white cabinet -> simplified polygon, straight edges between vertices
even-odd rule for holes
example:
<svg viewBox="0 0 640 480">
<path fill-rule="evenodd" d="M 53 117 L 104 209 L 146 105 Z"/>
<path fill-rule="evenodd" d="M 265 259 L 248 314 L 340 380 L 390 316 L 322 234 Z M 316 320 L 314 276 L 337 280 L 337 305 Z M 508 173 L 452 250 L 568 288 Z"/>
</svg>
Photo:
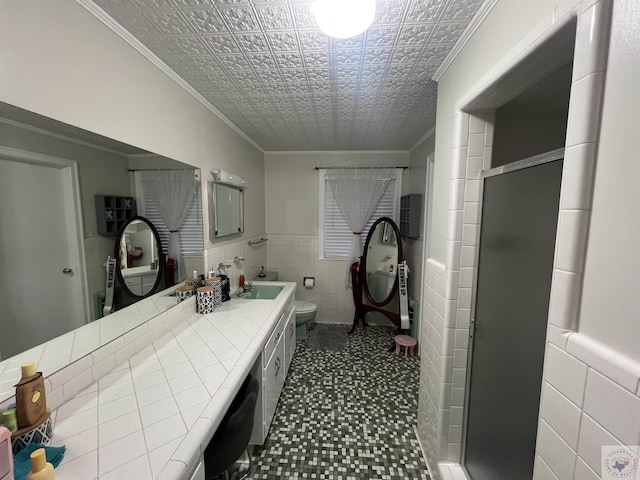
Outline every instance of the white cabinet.
<svg viewBox="0 0 640 480">
<path fill-rule="evenodd" d="M 134 270 L 134 268 L 140 269 L 143 267 L 135 267 L 123 270 L 122 272 L 124 279 L 126 285 L 133 294 L 141 296 L 149 293 L 155 284 L 157 274 L 157 270 L 151 271 L 150 272 L 147 266 L 145 271 Z"/>
<path fill-rule="evenodd" d="M 252 369 L 252 375 L 260 381 L 260 385 L 254 419 L 254 424 L 250 444 L 263 445 L 266 438 L 275 412 L 279 397 L 285 382 L 289 359 L 287 347 L 291 344 L 288 340 L 290 320 L 293 316 L 295 324 L 295 315 L 292 297 L 280 314 L 279 319 L 266 342 L 262 351 Z M 293 337 L 295 342 L 295 326 L 294 326 Z"/>
<path fill-rule="evenodd" d="M 125 277 L 125 283 L 128 288 L 133 294 L 141 296 L 142 294 L 142 282 L 141 277 L 137 276 L 131 277 Z"/>
</svg>

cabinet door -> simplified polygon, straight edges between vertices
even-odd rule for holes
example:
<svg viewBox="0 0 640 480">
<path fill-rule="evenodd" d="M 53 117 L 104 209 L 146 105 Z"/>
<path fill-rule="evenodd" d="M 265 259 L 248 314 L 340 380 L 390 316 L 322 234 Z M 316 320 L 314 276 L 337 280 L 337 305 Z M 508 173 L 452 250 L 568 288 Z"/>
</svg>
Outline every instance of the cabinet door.
<svg viewBox="0 0 640 480">
<path fill-rule="evenodd" d="M 281 314 L 279 319 L 263 349 L 263 354 L 265 359 L 270 359 L 272 356 L 274 351 L 277 347 L 278 343 L 282 337 L 282 334 L 286 324 L 286 319 L 287 311 L 281 312 Z"/>
<path fill-rule="evenodd" d="M 265 430 L 264 435 L 266 436 L 274 415 L 279 397 L 285 381 L 285 352 L 284 339 L 282 335 L 271 357 L 264 370 L 264 392 L 265 396 L 264 401 L 264 426 Z"/>
<path fill-rule="evenodd" d="M 291 363 L 295 350 L 296 344 L 296 326 L 295 311 L 293 308 L 289 313 L 289 317 L 284 331 L 285 339 L 285 343 L 286 373 L 288 373 L 289 367 Z"/>
<path fill-rule="evenodd" d="M 156 278 L 156 271 L 155 271 L 150 274 L 144 275 L 141 278 L 141 291 L 145 294 L 151 291 L 151 290 L 155 284 Z"/>
<path fill-rule="evenodd" d="M 141 278 L 136 276 L 137 277 L 133 277 L 125 278 L 125 283 L 131 292 L 137 295 L 142 295 L 142 283 Z"/>
</svg>

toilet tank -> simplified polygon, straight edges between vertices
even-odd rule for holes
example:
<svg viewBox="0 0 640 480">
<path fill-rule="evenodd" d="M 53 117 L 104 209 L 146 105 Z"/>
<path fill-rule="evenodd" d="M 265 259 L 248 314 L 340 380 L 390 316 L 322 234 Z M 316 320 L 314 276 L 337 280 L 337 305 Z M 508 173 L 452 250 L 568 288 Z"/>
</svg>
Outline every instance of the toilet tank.
<svg viewBox="0 0 640 480">
<path fill-rule="evenodd" d="M 277 281 L 278 279 L 278 272 L 276 271 L 265 271 L 265 276 L 261 277 L 259 275 L 254 278 L 254 281 Z"/>
</svg>

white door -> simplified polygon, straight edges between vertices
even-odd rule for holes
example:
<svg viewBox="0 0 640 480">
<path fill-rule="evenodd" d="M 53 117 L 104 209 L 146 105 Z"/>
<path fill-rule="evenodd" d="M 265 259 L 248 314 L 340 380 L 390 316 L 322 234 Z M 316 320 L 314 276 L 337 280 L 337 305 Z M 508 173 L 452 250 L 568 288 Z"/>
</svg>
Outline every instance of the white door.
<svg viewBox="0 0 640 480">
<path fill-rule="evenodd" d="M 77 218 L 72 199 L 69 167 L 59 168 L 10 160 L 0 157 L 0 333 L 0 347 L 3 357 L 7 358 L 83 325 L 85 321 L 85 307 L 83 297 L 83 273 L 77 239 L 69 239 L 68 222 Z M 72 273 L 64 273 L 68 268 Z"/>
</svg>

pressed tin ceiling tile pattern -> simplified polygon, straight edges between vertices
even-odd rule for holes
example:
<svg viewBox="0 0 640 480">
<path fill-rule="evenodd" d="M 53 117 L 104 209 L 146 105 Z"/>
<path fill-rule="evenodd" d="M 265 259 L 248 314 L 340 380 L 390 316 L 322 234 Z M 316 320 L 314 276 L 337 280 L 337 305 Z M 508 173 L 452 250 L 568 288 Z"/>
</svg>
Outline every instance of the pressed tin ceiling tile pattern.
<svg viewBox="0 0 640 480">
<path fill-rule="evenodd" d="M 436 85 L 431 78 L 481 5 L 483 0 L 376 0 L 377 10 L 373 25 L 361 35 L 343 40 L 329 38 L 317 28 L 309 0 L 95 0 L 96 4 L 140 41 L 261 147 L 268 150 L 408 149 L 435 124 Z"/>
</svg>

